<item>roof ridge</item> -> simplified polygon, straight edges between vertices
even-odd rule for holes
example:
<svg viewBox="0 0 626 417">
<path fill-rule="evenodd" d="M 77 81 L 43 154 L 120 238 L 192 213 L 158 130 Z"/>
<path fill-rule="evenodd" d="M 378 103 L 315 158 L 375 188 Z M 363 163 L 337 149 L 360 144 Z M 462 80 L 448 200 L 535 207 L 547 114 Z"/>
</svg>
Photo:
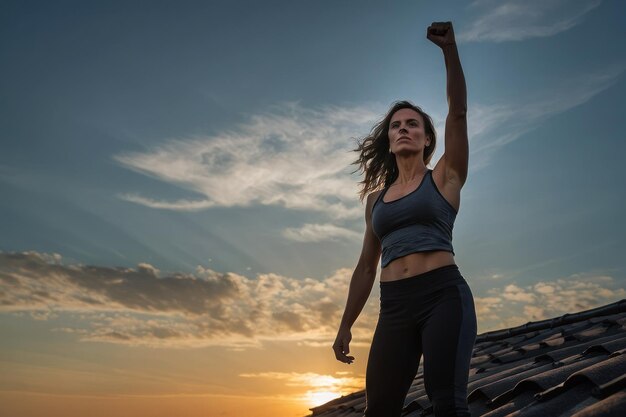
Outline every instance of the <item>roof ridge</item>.
<svg viewBox="0 0 626 417">
<path fill-rule="evenodd" d="M 481 333 L 476 338 L 476 343 L 498 340 L 534 331 L 557 327 L 561 325 L 573 323 L 586 320 L 590 318 L 626 312 L 626 298 L 613 303 L 587 310 L 582 311 L 575 313 L 567 313 L 561 316 L 534 322 L 530 321 L 525 324 L 520 326 Z"/>
</svg>

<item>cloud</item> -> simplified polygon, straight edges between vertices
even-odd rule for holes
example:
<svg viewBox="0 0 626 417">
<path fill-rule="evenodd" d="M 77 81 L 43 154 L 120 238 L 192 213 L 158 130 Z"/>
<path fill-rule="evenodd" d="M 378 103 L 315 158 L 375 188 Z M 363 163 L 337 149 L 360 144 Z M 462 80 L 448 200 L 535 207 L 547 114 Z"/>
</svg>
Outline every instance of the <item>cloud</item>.
<svg viewBox="0 0 626 417">
<path fill-rule="evenodd" d="M 319 211 L 334 219 L 349 219 L 362 216 L 362 208 L 355 204 L 359 184 L 348 174 L 357 167 L 351 164 L 358 155 L 350 150 L 356 147 L 355 138 L 365 135 L 377 119 L 381 118 L 385 110 L 374 106 L 349 108 L 332 106 L 317 110 L 302 107 L 295 102 L 280 106 L 276 106 L 265 113 L 250 116 L 248 120 L 219 135 L 174 139 L 147 152 L 125 153 L 113 156 L 115 160 L 125 167 L 198 194 L 201 198 L 194 200 L 165 201 L 131 193 L 120 193 L 119 198 L 153 208 L 192 211 L 214 207 L 251 206 L 256 204 L 281 206 L 289 209 Z"/>
<path fill-rule="evenodd" d="M 502 297 L 483 297 L 475 296 L 474 299 L 475 309 L 478 321 L 487 321 L 498 320 L 500 311 L 503 308 Z"/>
<path fill-rule="evenodd" d="M 115 268 L 79 265 L 63 265 L 59 255 L 40 254 L 36 252 L 0 253 L 0 311 L 20 314 L 27 312 L 36 320 L 53 320 L 63 313 L 73 314 L 84 326 L 60 326 L 54 330 L 75 335 L 82 341 L 93 341 L 159 347 L 196 347 L 214 345 L 235 347 L 258 346 L 265 340 L 290 340 L 307 343 L 316 342 L 331 347 L 340 321 L 352 271 L 341 269 L 321 280 L 309 278 L 298 279 L 272 274 L 259 274 L 254 280 L 232 273 L 221 274 L 198 265 L 194 274 L 173 273 L 161 276 L 160 271 L 149 264 L 141 263 L 135 268 Z M 377 301 L 372 297 L 353 329 L 356 344 L 370 337 L 374 327 L 377 313 Z"/>
<path fill-rule="evenodd" d="M 563 78 L 551 88 L 532 93 L 515 101 L 509 100 L 505 102 L 488 105 L 474 103 L 468 109 L 468 133 L 470 144 L 470 159 L 471 169 L 475 171 L 486 167 L 497 151 L 509 143 L 518 139 L 525 134 L 538 128 L 548 119 L 583 104 L 607 89 L 619 80 L 626 67 L 622 64 L 615 64 L 607 67 L 574 76 L 567 78 Z"/>
<path fill-rule="evenodd" d="M 506 328 L 523 324 L 529 321 L 537 321 L 593 308 L 622 299 L 626 298 L 626 289 L 617 286 L 612 277 L 604 275 L 584 274 L 574 274 L 568 277 L 548 282 L 542 281 L 522 287 L 515 284 L 508 284 L 503 287 L 488 289 L 488 297 L 475 297 L 476 310 L 478 319 L 484 327 L 491 329 Z"/>
<path fill-rule="evenodd" d="M 341 239 L 350 241 L 360 238 L 359 234 L 351 230 L 333 225 L 334 224 L 305 224 L 299 228 L 287 228 L 283 230 L 282 235 L 288 239 L 301 242 L 316 242 L 328 240 L 337 240 Z"/>
<path fill-rule="evenodd" d="M 156 274 L 158 270 L 146 264 L 139 264 L 137 269 L 115 268 L 91 266 L 65 266 L 58 263 L 52 264 L 47 261 L 47 257 L 34 252 L 0 254 L 2 273 L 0 277 L 4 284 L 5 292 L 2 296 L 2 307 L 18 310 L 23 309 L 49 309 L 103 311 L 119 310 L 149 313 L 153 312 L 166 314 L 174 312 L 186 315 L 199 315 L 209 311 L 216 316 L 224 313 L 221 309 L 222 303 L 239 295 L 241 283 L 239 277 L 232 275 L 209 274 L 203 279 L 181 275 L 158 279 Z"/>
<path fill-rule="evenodd" d="M 172 139 L 148 151 L 118 154 L 113 158 L 124 167 L 195 193 L 200 198 L 168 201 L 127 192 L 117 195 L 121 199 L 153 208 L 183 211 L 205 210 L 214 207 L 246 207 L 256 205 L 280 206 L 288 209 L 319 212 L 335 222 L 363 217 L 363 207 L 358 202 L 358 181 L 351 173 L 357 166 L 351 164 L 356 158 L 356 138 L 362 137 L 385 112 L 384 106 L 372 104 L 352 107 L 329 106 L 321 109 L 312 109 L 291 103 L 271 108 L 265 113 L 251 116 L 244 122 L 214 136 Z M 484 168 L 499 149 L 538 127 L 548 119 L 586 102 L 618 81 L 626 67 L 619 63 L 558 80 L 551 88 L 529 93 L 516 99 L 493 104 L 471 103 L 468 109 L 468 132 L 470 143 L 470 168 L 474 171 Z M 283 231 L 285 237 L 298 241 L 319 241 L 329 239 L 352 239 L 356 236 L 350 230 L 327 224 L 309 224 Z M 442 145 L 438 147 L 431 165 L 443 154 L 445 131 L 445 117 L 432 112 Z"/>
<path fill-rule="evenodd" d="M 322 279 L 297 279 L 270 273 L 251 279 L 232 273 L 221 274 L 198 265 L 194 274 L 169 273 L 163 274 L 151 265 L 143 263 L 134 268 L 114 268 L 79 265 L 64 265 L 59 255 L 40 254 L 36 252 L 0 253 L 0 312 L 20 315 L 29 314 L 33 319 L 53 322 L 69 314 L 74 325 L 62 324 L 51 329 L 75 337 L 82 342 L 100 342 L 139 346 L 188 348 L 210 346 L 224 346 L 234 349 L 261 346 L 264 341 L 292 341 L 301 346 L 329 348 L 334 340 L 344 307 L 352 271 L 345 267 Z M 610 275 L 576 274 L 553 281 L 542 281 L 526 286 L 511 283 L 474 297 L 480 331 L 509 327 L 592 308 L 626 297 L 626 289 L 618 287 Z M 378 319 L 379 299 L 374 293 L 369 299 L 352 330 L 353 337 L 351 347 L 368 347 Z"/>
<path fill-rule="evenodd" d="M 508 284 L 500 294 L 503 299 L 510 301 L 516 301 L 530 303 L 534 302 L 535 298 L 534 294 L 525 291 L 521 288 L 513 284 Z"/>
<path fill-rule="evenodd" d="M 468 28 L 460 31 L 456 37 L 459 42 L 477 41 L 482 42 L 505 42 L 552 36 L 568 30 L 582 22 L 587 14 L 601 4 L 602 0 L 581 0 L 577 1 L 565 0 L 527 0 L 522 2 L 514 0 L 479 0 L 473 2 L 470 6 L 478 11 L 479 15 Z"/>
</svg>

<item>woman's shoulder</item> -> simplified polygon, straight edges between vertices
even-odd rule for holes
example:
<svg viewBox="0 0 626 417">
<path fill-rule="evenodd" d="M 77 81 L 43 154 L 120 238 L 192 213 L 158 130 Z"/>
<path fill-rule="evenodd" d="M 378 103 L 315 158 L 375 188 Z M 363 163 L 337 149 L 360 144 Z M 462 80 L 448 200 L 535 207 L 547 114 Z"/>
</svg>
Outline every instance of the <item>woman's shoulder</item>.
<svg viewBox="0 0 626 417">
<path fill-rule="evenodd" d="M 376 200 L 379 196 L 384 190 L 385 189 L 379 189 L 368 194 L 367 197 L 367 201 L 369 202 L 371 201 L 372 203 L 376 201 Z"/>
<path fill-rule="evenodd" d="M 372 192 L 367 195 L 366 202 L 366 208 L 367 212 L 371 214 L 371 212 L 373 209 L 373 207 L 380 196 L 384 189 L 380 189 Z"/>
</svg>

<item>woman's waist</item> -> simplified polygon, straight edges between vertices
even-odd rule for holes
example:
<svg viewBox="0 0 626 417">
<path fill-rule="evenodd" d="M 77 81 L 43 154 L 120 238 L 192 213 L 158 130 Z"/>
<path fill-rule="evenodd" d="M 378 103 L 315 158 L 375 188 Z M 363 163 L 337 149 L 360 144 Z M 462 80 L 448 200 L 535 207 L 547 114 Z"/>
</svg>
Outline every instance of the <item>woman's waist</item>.
<svg viewBox="0 0 626 417">
<path fill-rule="evenodd" d="M 385 267 L 381 271 L 380 282 L 389 282 L 404 279 L 418 275 L 423 274 L 438 268 L 455 263 L 454 255 L 450 252 L 441 250 L 436 250 L 432 251 L 418 252 L 408 254 L 393 260 Z"/>
</svg>

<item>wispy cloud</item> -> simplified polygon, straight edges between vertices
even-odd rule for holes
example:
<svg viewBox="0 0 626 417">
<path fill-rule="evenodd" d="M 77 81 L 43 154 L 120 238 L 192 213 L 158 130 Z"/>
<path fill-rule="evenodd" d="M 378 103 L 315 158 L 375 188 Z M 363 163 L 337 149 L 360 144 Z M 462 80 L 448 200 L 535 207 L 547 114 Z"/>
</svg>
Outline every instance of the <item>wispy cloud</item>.
<svg viewBox="0 0 626 417">
<path fill-rule="evenodd" d="M 319 211 L 335 219 L 346 219 L 361 216 L 362 209 L 355 204 L 358 191 L 357 182 L 348 174 L 357 167 L 349 165 L 358 157 L 352 150 L 356 145 L 355 138 L 366 134 L 385 109 L 370 107 L 355 107 L 349 108 L 333 106 L 318 110 L 305 108 L 296 103 L 271 108 L 267 113 L 255 115 L 231 130 L 215 136 L 187 138 L 172 140 L 148 152 L 117 154 L 113 158 L 125 167 L 186 189 L 203 197 L 196 200 L 165 201 L 131 193 L 123 193 L 118 196 L 125 200 L 155 208 L 178 210 L 198 210 L 213 207 L 251 206 L 256 204 L 281 206 L 291 209 Z"/>
<path fill-rule="evenodd" d="M 342 239 L 350 241 L 357 239 L 361 236 L 354 231 L 331 224 L 305 224 L 299 228 L 286 228 L 282 233 L 285 238 L 296 241 L 305 242 L 316 242 L 328 240 L 337 240 Z"/>
<path fill-rule="evenodd" d="M 457 36 L 459 42 L 479 41 L 488 42 L 496 42 L 519 41 L 534 38 L 548 37 L 568 30 L 582 22 L 587 14 L 601 4 L 602 0 L 528 0 L 524 1 L 510 0 L 479 0 L 473 2 L 469 7 L 477 10 L 478 16 L 467 29 L 460 30 Z"/>
<path fill-rule="evenodd" d="M 525 134 L 537 128 L 548 119 L 585 103 L 617 82 L 625 71 L 625 64 L 617 64 L 563 79 L 551 88 L 533 92 L 521 98 L 491 105 L 484 105 L 476 102 L 468 108 L 468 131 L 471 155 L 470 159 L 473 170 L 481 169 L 488 165 L 491 159 L 497 151 L 509 143 L 518 139 Z"/>
<path fill-rule="evenodd" d="M 373 104 L 350 108 L 333 106 L 318 110 L 305 108 L 296 104 L 275 107 L 266 113 L 251 116 L 248 121 L 216 136 L 172 140 L 147 152 L 119 154 L 114 157 L 123 166 L 202 195 L 202 199 L 166 201 L 130 193 L 119 194 L 122 199 L 153 208 L 188 211 L 219 207 L 262 205 L 275 205 L 290 209 L 314 211 L 325 215 L 334 222 L 363 217 L 363 208 L 357 200 L 358 185 L 354 177 L 349 174 L 356 166 L 350 164 L 357 156 L 353 151 L 357 137 L 362 137 L 385 112 L 383 106 Z M 471 170 L 483 169 L 499 149 L 538 127 L 549 118 L 583 104 L 611 86 L 622 76 L 625 66 L 620 63 L 563 79 L 552 87 L 504 102 L 492 104 L 470 103 L 468 114 Z M 307 225 L 282 231 L 286 238 L 301 241 L 316 241 L 340 238 L 355 238 L 350 230 L 327 224 Z M 444 115 L 433 114 L 441 142 L 432 161 L 437 161 L 444 149 Z"/>
<path fill-rule="evenodd" d="M 160 277 L 160 272 L 149 264 L 139 264 L 136 269 L 73 265 L 63 265 L 59 256 L 42 255 L 35 252 L 19 253 L 0 253 L 0 311 L 21 314 L 28 311 L 35 319 L 55 319 L 60 312 L 73 314 L 84 322 L 84 326 L 62 326 L 55 330 L 74 334 L 81 340 L 161 347 L 193 347 L 215 345 L 236 347 L 257 346 L 265 339 L 325 343 L 330 346 L 335 335 L 340 319 L 352 270 L 341 269 L 321 280 L 306 278 L 301 280 L 273 274 L 262 274 L 253 279 L 230 273 L 223 274 L 198 266 L 194 274 L 171 274 Z M 355 342 L 369 338 L 375 324 L 376 300 L 372 299 L 354 328 Z"/>
</svg>

